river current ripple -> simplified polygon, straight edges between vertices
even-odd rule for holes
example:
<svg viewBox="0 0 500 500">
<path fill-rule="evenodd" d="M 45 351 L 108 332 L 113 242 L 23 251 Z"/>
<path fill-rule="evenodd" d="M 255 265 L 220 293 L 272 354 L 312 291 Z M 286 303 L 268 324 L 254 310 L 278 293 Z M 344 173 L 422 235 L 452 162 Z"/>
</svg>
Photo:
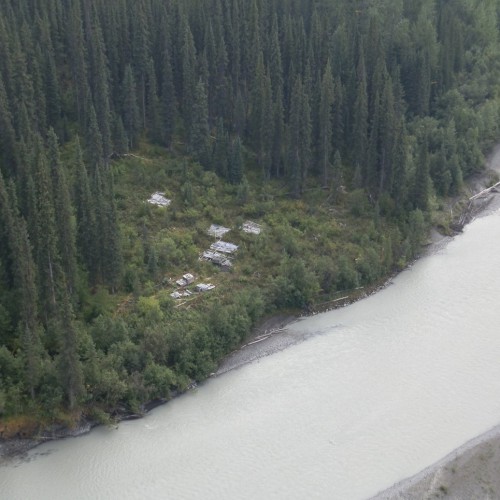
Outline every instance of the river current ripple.
<svg viewBox="0 0 500 500">
<path fill-rule="evenodd" d="M 157 409 L 142 420 L 122 423 L 117 429 L 98 428 L 83 437 L 48 443 L 31 451 L 26 458 L 0 468 L 0 498 L 10 499 L 203 499 L 365 499 L 428 466 L 458 446 L 500 422 L 500 336 L 498 327 L 500 211 L 471 223 L 461 235 L 396 277 L 391 285 L 376 294 L 347 307 L 298 321 L 287 326 L 287 335 L 309 338 L 305 341 L 207 381 L 198 388 Z"/>
</svg>

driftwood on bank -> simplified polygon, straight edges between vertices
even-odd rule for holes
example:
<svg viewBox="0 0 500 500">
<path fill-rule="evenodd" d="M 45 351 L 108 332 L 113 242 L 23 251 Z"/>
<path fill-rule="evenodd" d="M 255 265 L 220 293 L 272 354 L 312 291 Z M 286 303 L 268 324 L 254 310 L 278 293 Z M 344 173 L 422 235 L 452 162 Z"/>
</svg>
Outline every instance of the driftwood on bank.
<svg viewBox="0 0 500 500">
<path fill-rule="evenodd" d="M 466 224 L 474 219 L 476 214 L 487 204 L 488 204 L 491 198 L 486 199 L 479 207 L 475 202 L 483 197 L 484 197 L 493 193 L 498 193 L 498 188 L 500 188 L 500 182 L 498 182 L 493 185 L 489 187 L 482 190 L 469 198 L 469 201 L 467 207 L 461 214 L 460 219 L 456 223 L 449 226 L 455 231 L 461 232 Z"/>
<path fill-rule="evenodd" d="M 494 191 L 500 186 L 500 182 L 497 182 L 497 183 L 485 189 L 469 198 L 469 201 L 473 201 L 479 198 L 484 195 L 489 194 L 492 192 L 496 192 Z"/>
</svg>

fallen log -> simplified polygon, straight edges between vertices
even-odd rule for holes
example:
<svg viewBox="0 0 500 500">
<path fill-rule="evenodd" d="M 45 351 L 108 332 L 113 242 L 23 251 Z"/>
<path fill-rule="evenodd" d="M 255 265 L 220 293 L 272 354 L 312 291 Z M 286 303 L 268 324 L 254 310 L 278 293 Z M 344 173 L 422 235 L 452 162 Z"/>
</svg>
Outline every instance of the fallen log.
<svg viewBox="0 0 500 500">
<path fill-rule="evenodd" d="M 500 182 L 497 182 L 497 183 L 485 189 L 469 198 L 469 201 L 473 201 L 478 198 L 486 194 L 488 194 L 495 189 L 500 186 Z"/>
</svg>

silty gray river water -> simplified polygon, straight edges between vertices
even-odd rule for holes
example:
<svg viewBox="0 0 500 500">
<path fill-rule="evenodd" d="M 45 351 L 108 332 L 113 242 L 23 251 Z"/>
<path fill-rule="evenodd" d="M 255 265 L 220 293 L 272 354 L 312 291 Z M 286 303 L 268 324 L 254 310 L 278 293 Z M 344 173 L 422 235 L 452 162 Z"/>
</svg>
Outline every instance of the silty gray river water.
<svg viewBox="0 0 500 500">
<path fill-rule="evenodd" d="M 500 336 L 499 319 L 500 283 L 500 211 L 474 221 L 460 235 L 395 278 L 392 284 L 378 293 L 348 307 L 298 321 L 288 326 L 288 334 L 307 340 L 212 379 L 138 421 L 121 423 L 117 429 L 98 428 L 83 437 L 47 443 L 31 451 L 26 458 L 0 467 L 0 498 L 7 500 L 46 499 L 281 499 L 364 499 L 431 464 L 466 441 L 500 423 Z"/>
</svg>

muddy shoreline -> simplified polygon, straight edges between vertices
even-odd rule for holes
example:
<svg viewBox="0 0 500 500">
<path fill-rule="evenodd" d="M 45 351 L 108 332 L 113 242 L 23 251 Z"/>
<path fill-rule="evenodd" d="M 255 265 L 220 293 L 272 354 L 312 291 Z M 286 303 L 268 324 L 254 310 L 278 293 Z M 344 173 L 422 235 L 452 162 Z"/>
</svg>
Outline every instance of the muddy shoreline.
<svg viewBox="0 0 500 500">
<path fill-rule="evenodd" d="M 99 423 L 83 418 L 75 428 L 69 428 L 63 425 L 54 425 L 47 428 L 35 438 L 26 438 L 22 437 L 7 439 L 0 439 L 0 466 L 6 464 L 12 459 L 18 457 L 22 458 L 28 451 L 45 442 L 72 437 L 77 437 L 87 433 Z"/>
</svg>

